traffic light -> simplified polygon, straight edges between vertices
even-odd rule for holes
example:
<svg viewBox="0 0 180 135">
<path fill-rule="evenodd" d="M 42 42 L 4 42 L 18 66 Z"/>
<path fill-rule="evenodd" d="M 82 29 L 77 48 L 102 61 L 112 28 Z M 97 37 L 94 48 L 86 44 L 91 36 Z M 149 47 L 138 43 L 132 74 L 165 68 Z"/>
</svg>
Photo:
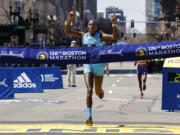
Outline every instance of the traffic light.
<svg viewBox="0 0 180 135">
<path fill-rule="evenodd" d="M 134 28 L 134 20 L 131 20 L 131 28 Z"/>
</svg>

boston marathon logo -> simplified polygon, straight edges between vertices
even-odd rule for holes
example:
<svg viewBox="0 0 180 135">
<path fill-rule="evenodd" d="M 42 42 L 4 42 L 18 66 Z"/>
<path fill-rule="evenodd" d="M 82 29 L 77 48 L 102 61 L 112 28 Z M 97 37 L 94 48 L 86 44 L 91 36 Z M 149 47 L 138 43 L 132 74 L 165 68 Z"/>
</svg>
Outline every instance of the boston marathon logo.
<svg viewBox="0 0 180 135">
<path fill-rule="evenodd" d="M 64 51 L 63 50 L 61 51 L 50 51 L 49 54 L 50 54 L 49 59 L 54 60 L 86 60 L 87 58 L 87 53 L 88 52 L 79 50 L 67 51 L 68 50 Z"/>
<path fill-rule="evenodd" d="M 36 84 L 34 83 L 32 83 L 32 82 L 25 72 L 24 72 L 19 75 L 21 76 L 18 76 L 16 80 L 13 81 L 13 88 L 36 88 Z"/>
<path fill-rule="evenodd" d="M 164 56 L 178 54 L 180 53 L 180 44 L 163 44 L 165 45 L 153 46 L 148 47 L 149 51 L 149 56 L 159 56 L 157 55 L 161 56 L 160 55 Z"/>
<path fill-rule="evenodd" d="M 47 52 L 43 51 L 39 52 L 38 52 L 36 56 L 37 59 L 40 60 L 45 60 L 49 58 L 49 56 Z"/>
<path fill-rule="evenodd" d="M 147 55 L 147 51 L 146 48 L 142 47 L 140 47 L 136 49 L 136 56 L 146 56 Z"/>
</svg>

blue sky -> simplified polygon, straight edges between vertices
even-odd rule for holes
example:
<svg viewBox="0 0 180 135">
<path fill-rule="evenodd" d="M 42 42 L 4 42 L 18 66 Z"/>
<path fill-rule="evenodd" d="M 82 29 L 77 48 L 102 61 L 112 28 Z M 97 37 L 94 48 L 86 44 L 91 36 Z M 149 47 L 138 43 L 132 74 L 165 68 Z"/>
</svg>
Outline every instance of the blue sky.
<svg viewBox="0 0 180 135">
<path fill-rule="evenodd" d="M 115 6 L 123 10 L 124 11 L 124 15 L 126 16 L 127 21 L 133 20 L 138 21 L 144 21 L 146 20 L 145 15 L 146 14 L 145 11 L 145 0 L 97 0 L 97 10 L 100 11 L 101 11 L 105 12 L 105 8 L 108 6 Z M 135 27 L 139 32 L 143 32 L 144 34 L 145 30 L 145 23 L 135 23 Z M 129 27 L 130 23 L 127 23 L 127 27 Z"/>
</svg>

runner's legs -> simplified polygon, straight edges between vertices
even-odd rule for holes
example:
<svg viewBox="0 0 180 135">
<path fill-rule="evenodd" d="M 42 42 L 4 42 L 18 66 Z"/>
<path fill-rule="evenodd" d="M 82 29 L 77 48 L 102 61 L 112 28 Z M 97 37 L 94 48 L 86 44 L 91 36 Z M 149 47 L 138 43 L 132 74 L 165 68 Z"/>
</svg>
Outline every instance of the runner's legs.
<svg viewBox="0 0 180 135">
<path fill-rule="evenodd" d="M 99 97 L 99 96 L 101 92 L 103 80 L 103 76 L 95 76 L 95 92 L 98 97 Z"/>
</svg>

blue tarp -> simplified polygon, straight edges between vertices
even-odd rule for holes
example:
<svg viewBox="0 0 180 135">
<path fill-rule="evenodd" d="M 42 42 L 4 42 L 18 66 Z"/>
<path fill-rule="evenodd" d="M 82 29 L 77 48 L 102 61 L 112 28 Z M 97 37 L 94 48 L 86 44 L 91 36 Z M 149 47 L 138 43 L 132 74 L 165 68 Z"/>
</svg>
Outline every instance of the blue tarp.
<svg viewBox="0 0 180 135">
<path fill-rule="evenodd" d="M 170 41 L 168 42 L 156 42 L 152 43 L 136 44 L 118 45 L 114 46 L 92 47 L 83 47 L 55 48 L 28 48 L 6 47 L 0 47 L 0 63 L 29 63 L 27 64 L 34 63 L 42 63 L 67 64 L 71 64 L 78 63 L 76 64 L 91 63 L 111 62 L 128 61 L 132 61 L 141 59 L 145 59 L 164 58 L 171 57 L 180 56 L 180 41 Z"/>
</svg>

